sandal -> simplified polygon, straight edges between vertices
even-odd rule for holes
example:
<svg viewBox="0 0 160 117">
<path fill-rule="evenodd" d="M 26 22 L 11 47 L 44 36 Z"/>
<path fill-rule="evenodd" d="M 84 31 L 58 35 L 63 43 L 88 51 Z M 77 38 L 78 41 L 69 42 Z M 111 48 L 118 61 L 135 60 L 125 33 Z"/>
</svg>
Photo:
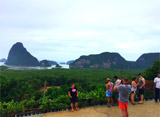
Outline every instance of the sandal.
<svg viewBox="0 0 160 117">
<path fill-rule="evenodd" d="M 138 101 L 138 104 L 142 104 L 144 103 L 140 101 L 139 103 Z"/>
<path fill-rule="evenodd" d="M 132 105 L 136 105 L 136 103 L 131 103 Z"/>
</svg>

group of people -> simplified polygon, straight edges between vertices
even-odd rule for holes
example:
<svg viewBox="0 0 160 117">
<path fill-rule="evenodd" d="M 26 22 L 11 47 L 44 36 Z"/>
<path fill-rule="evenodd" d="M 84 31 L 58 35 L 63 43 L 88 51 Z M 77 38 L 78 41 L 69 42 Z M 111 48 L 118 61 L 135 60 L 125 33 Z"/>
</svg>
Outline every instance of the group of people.
<svg viewBox="0 0 160 117">
<path fill-rule="evenodd" d="M 113 84 L 109 78 L 108 78 L 105 80 L 109 83 L 106 84 L 106 95 L 108 99 L 108 105 L 106 106 L 110 107 L 111 106 L 110 101 L 112 102 L 112 105 L 114 105 L 112 97 L 112 91 L 114 88 L 115 96 L 116 100 L 117 98 L 117 102 L 119 106 L 119 107 L 122 111 L 122 116 L 124 117 L 128 117 L 128 112 L 127 108 L 128 110 L 129 94 L 131 93 L 130 99 L 131 97 L 131 102 L 134 106 L 136 103 L 134 102 L 134 98 L 135 96 L 137 91 L 137 87 L 139 87 L 140 102 L 139 100 L 138 104 L 143 104 L 144 95 L 145 83 L 146 85 L 145 80 L 140 73 L 138 74 L 139 78 L 138 82 L 137 83 L 137 78 L 133 78 L 131 84 L 132 85 L 128 84 L 128 81 L 125 77 L 123 80 L 118 79 L 118 77 L 117 76 L 113 77 L 115 78 L 115 85 L 113 85 Z M 154 78 L 155 88 L 155 102 L 158 102 L 158 98 L 160 102 L 160 75 L 159 73 L 155 79 Z"/>
<path fill-rule="evenodd" d="M 114 88 L 115 98 L 117 101 L 118 106 L 119 104 L 119 100 L 122 99 L 122 103 L 123 101 L 124 103 L 123 98 L 127 98 L 128 98 L 128 95 L 131 91 L 131 102 L 134 106 L 136 103 L 134 102 L 134 98 L 135 96 L 137 91 L 137 87 L 139 87 L 139 94 L 141 98 L 140 102 L 139 103 L 139 104 L 143 104 L 144 92 L 145 84 L 145 80 L 139 72 L 138 77 L 139 75 L 139 81 L 137 84 L 137 78 L 134 77 L 132 80 L 131 85 L 129 85 L 127 79 L 120 80 L 117 76 L 114 77 L 115 81 L 115 82 L 114 86 L 113 84 L 109 78 L 108 78 L 105 80 L 109 83 L 106 84 L 106 96 L 108 99 L 108 107 L 110 107 L 111 106 L 110 101 L 112 102 L 112 105 L 114 105 L 112 95 L 113 90 Z M 121 90 L 121 86 L 123 86 L 124 87 L 125 85 L 125 88 L 126 88 L 128 89 L 124 89 L 122 88 L 122 92 Z M 124 95 L 120 95 L 125 93 L 128 92 L 128 94 L 126 94 L 125 97 L 124 96 Z M 127 86 L 126 84 L 127 81 Z M 123 83 L 124 82 L 126 83 Z M 120 92 L 122 93 L 119 93 Z"/>
<path fill-rule="evenodd" d="M 108 102 L 107 107 L 111 107 L 111 105 L 115 106 L 112 96 L 113 88 L 114 90 L 114 95 L 116 99 L 117 103 L 117 104 L 122 111 L 122 116 L 124 117 L 128 117 L 128 113 L 127 108 L 128 110 L 129 94 L 131 93 L 130 99 L 131 97 L 131 102 L 134 106 L 136 103 L 134 102 L 134 98 L 136 94 L 138 88 L 139 88 L 140 102 L 139 100 L 138 104 L 143 104 L 144 97 L 145 81 L 145 80 L 139 72 L 138 76 L 139 78 L 137 82 L 137 78 L 133 78 L 131 84 L 128 84 L 128 80 L 125 78 L 121 80 L 116 76 L 114 76 L 115 81 L 114 85 L 111 81 L 110 78 L 107 78 L 106 81 L 107 81 L 106 88 L 106 96 L 108 100 Z M 74 106 L 73 104 L 75 103 L 76 110 L 80 110 L 78 108 L 78 91 L 74 84 L 73 83 L 71 87 L 68 91 L 68 94 L 70 98 L 71 103 L 72 113 L 74 110 Z M 159 73 L 155 79 L 154 78 L 155 88 L 155 102 L 158 102 L 158 98 L 160 102 L 160 75 Z"/>
</svg>

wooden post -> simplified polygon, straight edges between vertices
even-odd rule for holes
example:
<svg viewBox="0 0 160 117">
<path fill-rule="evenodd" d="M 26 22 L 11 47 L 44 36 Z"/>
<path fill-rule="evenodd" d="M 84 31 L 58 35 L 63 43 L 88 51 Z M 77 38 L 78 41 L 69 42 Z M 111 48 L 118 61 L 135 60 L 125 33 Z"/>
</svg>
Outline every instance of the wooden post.
<svg viewBox="0 0 160 117">
<path fill-rule="evenodd" d="M 121 75 L 121 81 L 122 79 L 122 67 L 120 71 Z"/>
<path fill-rule="evenodd" d="M 43 99 L 45 98 L 45 94 L 46 90 L 45 92 L 46 86 L 46 81 L 45 79 L 44 86 L 44 92 Z"/>
</svg>

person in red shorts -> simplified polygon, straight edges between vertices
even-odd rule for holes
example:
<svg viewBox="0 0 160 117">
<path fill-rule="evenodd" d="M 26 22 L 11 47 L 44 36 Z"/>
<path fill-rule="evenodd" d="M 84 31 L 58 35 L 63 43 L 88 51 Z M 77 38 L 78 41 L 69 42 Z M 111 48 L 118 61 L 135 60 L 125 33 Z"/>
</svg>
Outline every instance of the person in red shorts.
<svg viewBox="0 0 160 117">
<path fill-rule="evenodd" d="M 125 77 L 122 81 L 122 84 L 117 84 L 114 88 L 114 90 L 118 90 L 119 94 L 119 108 L 121 109 L 122 113 L 122 117 L 128 117 L 128 106 L 129 98 L 129 94 L 131 91 L 131 85 L 128 84 L 128 81 Z"/>
</svg>

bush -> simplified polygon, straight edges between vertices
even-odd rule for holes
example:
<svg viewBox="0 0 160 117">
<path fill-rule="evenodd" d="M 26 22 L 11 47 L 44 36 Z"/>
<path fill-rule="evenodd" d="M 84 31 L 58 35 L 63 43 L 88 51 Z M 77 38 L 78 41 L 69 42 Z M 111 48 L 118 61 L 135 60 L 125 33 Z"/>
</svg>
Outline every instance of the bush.
<svg viewBox="0 0 160 117">
<path fill-rule="evenodd" d="M 144 75 L 145 79 L 149 80 L 153 80 L 157 75 L 158 74 L 160 73 L 160 59 L 158 60 L 157 60 L 153 63 L 152 67 L 149 68 L 145 70 Z"/>
</svg>

